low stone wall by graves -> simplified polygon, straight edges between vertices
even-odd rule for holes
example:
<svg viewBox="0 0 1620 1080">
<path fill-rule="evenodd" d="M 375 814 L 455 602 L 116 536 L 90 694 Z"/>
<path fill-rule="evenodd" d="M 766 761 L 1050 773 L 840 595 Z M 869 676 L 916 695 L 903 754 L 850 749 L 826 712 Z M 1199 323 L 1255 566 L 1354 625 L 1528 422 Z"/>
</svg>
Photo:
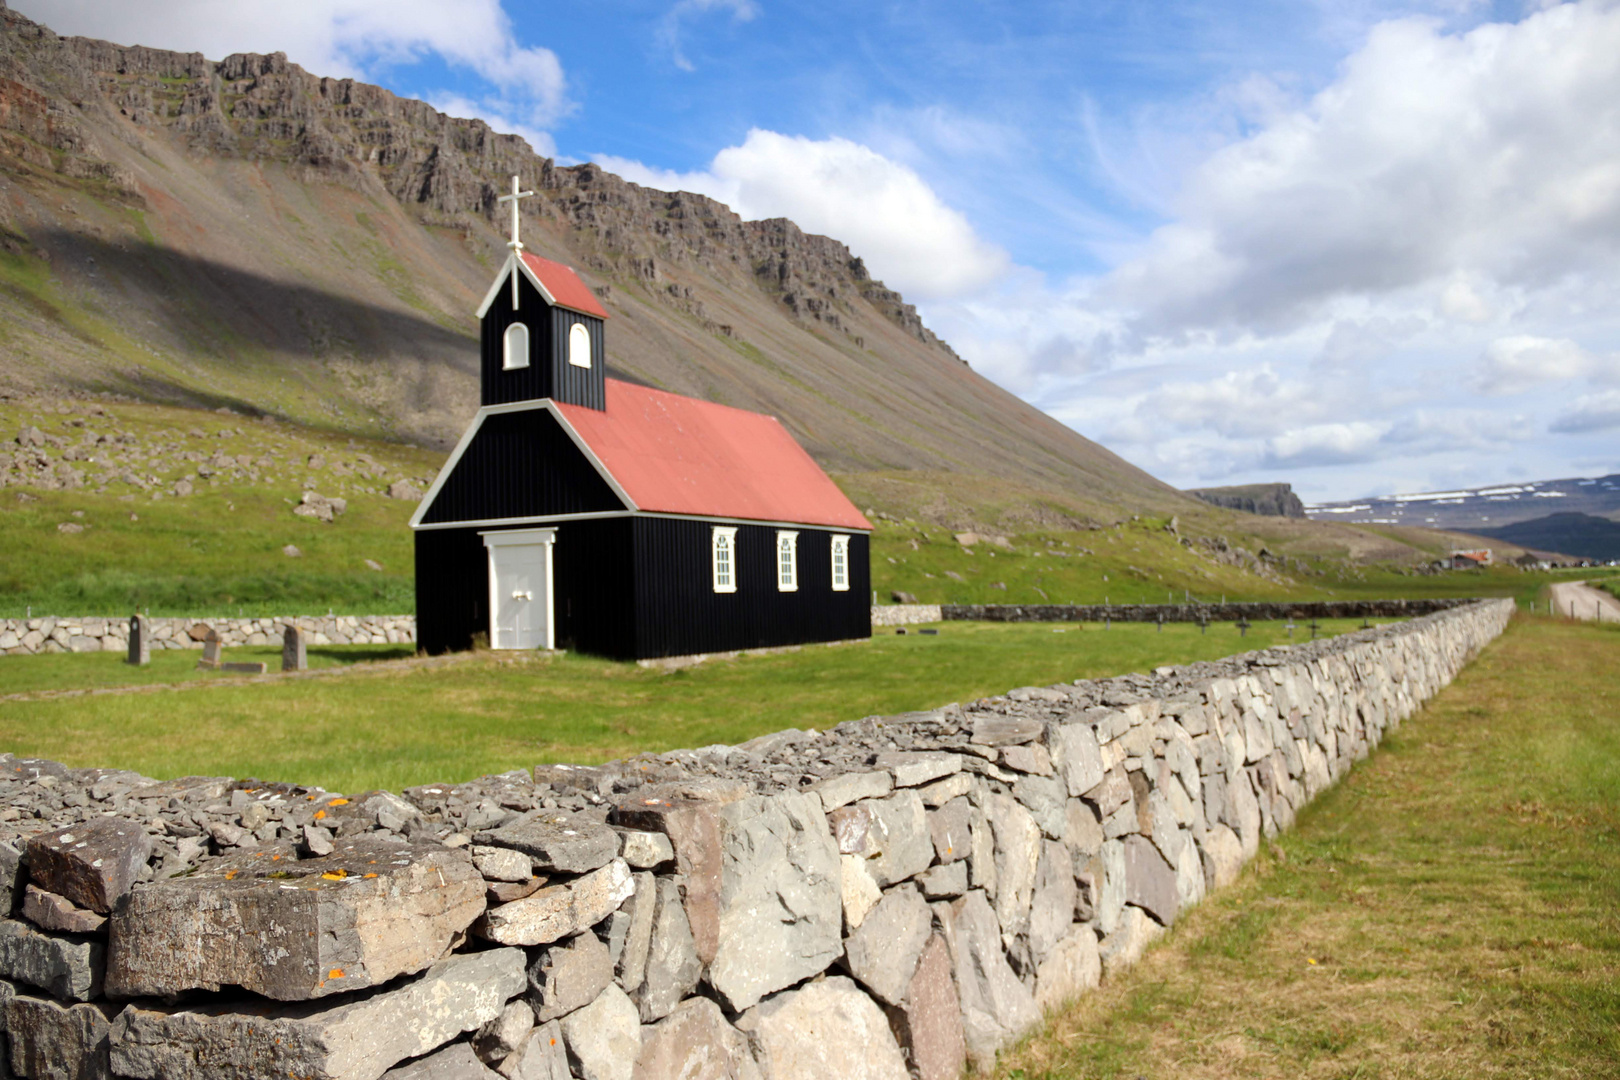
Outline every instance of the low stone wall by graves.
<svg viewBox="0 0 1620 1080">
<path fill-rule="evenodd" d="M 1411 618 L 1474 603 L 1471 599 L 1442 598 L 1334 601 L 1252 602 L 1119 605 L 941 605 L 941 620 L 1011 622 L 1154 622 L 1218 622 L 1326 619 Z"/>
<path fill-rule="evenodd" d="M 1235 878 L 1244 862 L 1503 630 L 1514 605 L 1499 599 L 1307 644 L 1105 680 L 1016 689 L 1001 697 L 917 712 L 588 767 L 547 765 L 467 782 L 341 795 L 291 784 L 197 777 L 158 781 L 131 773 L 0 756 L 0 1008 L 10 1065 L 16 1075 L 228 1080 L 293 1076 L 337 1080 L 513 1079 L 950 1080 L 970 1058 L 982 1066 L 1050 1009 L 1130 962 L 1190 905 Z"/>
<path fill-rule="evenodd" d="M 226 618 L 201 620 L 186 618 L 149 618 L 151 649 L 202 649 L 208 628 L 216 630 L 225 648 L 247 645 L 280 645 L 285 625 L 292 624 L 304 629 L 309 645 L 411 643 L 416 640 L 414 615 L 336 616 L 324 615 L 262 618 Z M 24 655 L 61 652 L 128 652 L 130 619 L 44 617 L 0 620 L 0 655 Z"/>
<path fill-rule="evenodd" d="M 871 623 L 875 627 L 887 627 L 929 623 L 942 621 L 942 605 L 916 604 L 893 604 L 891 605 L 873 605 Z"/>
</svg>

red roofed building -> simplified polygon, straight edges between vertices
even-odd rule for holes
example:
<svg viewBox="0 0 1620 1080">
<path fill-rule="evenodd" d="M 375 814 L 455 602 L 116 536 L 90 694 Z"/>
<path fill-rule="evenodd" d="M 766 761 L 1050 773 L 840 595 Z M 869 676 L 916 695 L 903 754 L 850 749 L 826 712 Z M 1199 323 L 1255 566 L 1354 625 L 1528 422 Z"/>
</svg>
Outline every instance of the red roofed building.
<svg viewBox="0 0 1620 1080">
<path fill-rule="evenodd" d="M 415 513 L 418 641 L 429 653 L 468 648 L 482 634 L 493 648 L 568 648 L 616 658 L 647 658 L 867 637 L 870 633 L 868 541 L 871 525 L 775 418 L 605 378 L 605 309 L 572 269 L 524 252 L 514 236 L 513 251 L 480 307 L 482 407 Z"/>
</svg>

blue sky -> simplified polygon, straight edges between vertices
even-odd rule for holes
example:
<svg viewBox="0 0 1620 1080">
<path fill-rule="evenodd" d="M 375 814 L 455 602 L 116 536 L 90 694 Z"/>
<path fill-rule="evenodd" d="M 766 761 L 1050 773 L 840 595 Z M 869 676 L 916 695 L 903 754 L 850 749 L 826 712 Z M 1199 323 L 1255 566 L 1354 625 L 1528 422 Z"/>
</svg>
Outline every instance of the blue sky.
<svg viewBox="0 0 1620 1080">
<path fill-rule="evenodd" d="M 641 183 L 707 192 L 750 218 L 783 215 L 847 242 L 981 372 L 1166 480 L 1184 486 L 1288 479 L 1309 500 L 1620 471 L 1620 10 L 1614 2 L 1538 3 L 1417 2 L 775 3 L 770 0 L 636 0 L 563 6 L 502 0 L 277 0 L 13 0 L 15 6 L 61 31 L 209 54 L 280 49 L 315 73 L 356 75 L 520 134 L 564 162 L 594 160 Z"/>
</svg>

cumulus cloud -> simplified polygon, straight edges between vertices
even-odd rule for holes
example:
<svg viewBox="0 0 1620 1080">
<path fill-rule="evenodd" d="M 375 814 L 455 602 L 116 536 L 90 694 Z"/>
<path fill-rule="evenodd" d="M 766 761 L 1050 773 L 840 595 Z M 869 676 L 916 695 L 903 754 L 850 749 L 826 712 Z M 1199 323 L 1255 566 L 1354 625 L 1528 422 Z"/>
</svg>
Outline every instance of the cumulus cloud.
<svg viewBox="0 0 1620 1080">
<path fill-rule="evenodd" d="M 24 0 L 28 14 L 61 33 L 90 35 L 126 44 L 199 52 L 215 60 L 234 52 L 285 52 L 290 60 L 317 74 L 375 79 L 379 70 L 416 63 L 431 55 L 477 76 L 489 89 L 476 97 L 444 97 L 458 113 L 475 115 L 549 143 L 542 131 L 571 110 L 565 74 L 557 55 L 548 48 L 521 45 L 499 0 L 396 0 L 382 5 L 368 0 L 146 0 Z"/>
<path fill-rule="evenodd" d="M 1620 389 L 1580 396 L 1572 406 L 1556 419 L 1549 428 L 1552 432 L 1562 434 L 1582 434 L 1620 428 Z"/>
<path fill-rule="evenodd" d="M 1598 366 L 1598 359 L 1574 341 L 1567 339 L 1552 339 L 1530 335 L 1513 335 L 1493 340 L 1485 351 L 1475 382 L 1482 393 L 1498 395 L 1519 393 L 1544 382 L 1576 378 L 1594 372 Z"/>
<path fill-rule="evenodd" d="M 1620 6 L 1589 2 L 1560 5 L 1513 24 L 1487 24 L 1464 34 L 1447 34 L 1431 19 L 1382 22 L 1343 66 L 1340 78 L 1301 108 L 1277 115 L 1258 132 L 1221 149 L 1192 171 L 1173 205 L 1175 220 L 1157 229 L 1141 253 L 1111 274 L 1104 294 L 1151 333 L 1167 336 L 1231 328 L 1250 333 L 1282 333 L 1323 316 L 1345 299 L 1398 297 L 1406 290 L 1432 289 L 1429 310 L 1438 318 L 1480 322 L 1491 315 L 1477 282 L 1533 289 L 1552 287 L 1571 274 L 1606 273 L 1620 247 Z"/>
<path fill-rule="evenodd" d="M 735 23 L 751 21 L 759 15 L 759 7 L 751 0 L 679 0 L 665 15 L 659 25 L 658 37 L 661 45 L 668 51 L 675 66 L 681 70 L 691 72 L 697 69 L 684 53 L 682 43 L 684 24 L 697 16 L 716 11 L 729 11 Z"/>
<path fill-rule="evenodd" d="M 1005 252 L 981 239 L 964 215 L 947 205 L 915 171 L 847 138 L 835 137 L 819 140 L 753 129 L 741 144 L 720 151 L 705 170 L 683 173 L 650 168 L 638 162 L 607 156 L 594 158 L 602 166 L 637 183 L 665 190 L 687 190 L 712 196 L 750 220 L 786 216 L 810 233 L 826 234 L 846 243 L 877 277 L 915 299 L 952 297 L 986 286 L 1006 272 L 1010 262 Z"/>
</svg>

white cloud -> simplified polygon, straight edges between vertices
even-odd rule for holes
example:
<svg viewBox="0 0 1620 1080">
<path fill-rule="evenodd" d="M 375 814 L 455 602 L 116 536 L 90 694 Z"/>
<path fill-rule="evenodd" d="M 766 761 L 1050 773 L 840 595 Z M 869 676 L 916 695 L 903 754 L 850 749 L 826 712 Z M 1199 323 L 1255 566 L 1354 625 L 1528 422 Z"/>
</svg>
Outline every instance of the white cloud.
<svg viewBox="0 0 1620 1080">
<path fill-rule="evenodd" d="M 917 173 L 863 145 L 841 137 L 819 140 L 753 129 L 742 144 L 719 151 L 706 170 L 684 173 L 650 168 L 638 162 L 602 155 L 594 159 L 603 167 L 637 183 L 665 190 L 686 190 L 714 196 L 748 219 L 788 217 L 808 232 L 829 235 L 847 244 L 854 254 L 864 259 L 872 274 L 914 299 L 953 297 L 987 286 L 1009 269 L 1007 253 L 981 239 L 964 216 L 947 205 Z"/>
<path fill-rule="evenodd" d="M 1554 421 L 1550 428 L 1551 432 L 1563 434 L 1580 434 L 1620 428 L 1620 390 L 1611 390 L 1582 396 L 1566 411 Z"/>
<path fill-rule="evenodd" d="M 1141 254 L 1110 275 L 1103 293 L 1149 334 L 1168 338 L 1232 327 L 1247 333 L 1283 333 L 1323 317 L 1348 298 L 1392 298 L 1410 302 L 1405 290 L 1433 289 L 1428 308 L 1440 317 L 1477 322 L 1490 317 L 1479 283 L 1548 289 L 1571 274 L 1607 274 L 1620 244 L 1620 6 L 1591 2 L 1556 6 L 1512 25 L 1490 24 L 1461 35 L 1447 35 L 1430 19 L 1406 19 L 1379 24 L 1343 66 L 1341 77 L 1302 108 L 1278 115 L 1254 135 L 1225 146 L 1192 171 L 1174 203 L 1176 219 L 1157 230 Z"/>
<path fill-rule="evenodd" d="M 683 71 L 691 72 L 697 69 L 684 53 L 681 40 L 685 23 L 694 17 L 714 11 L 730 11 L 734 21 L 739 23 L 751 21 L 759 15 L 759 7 L 751 0 L 679 0 L 660 21 L 658 35 L 659 43 L 668 51 L 675 66 Z"/>
<path fill-rule="evenodd" d="M 481 78 L 489 89 L 475 100 L 451 98 L 459 110 L 498 121 L 510 130 L 524 127 L 530 140 L 571 110 L 565 75 L 557 55 L 547 48 L 520 45 L 499 0 L 396 0 L 383 4 L 365 0 L 122 0 L 24 0 L 28 14 L 60 33 L 87 35 L 126 44 L 198 52 L 216 60 L 235 52 L 285 52 L 289 59 L 316 74 L 376 79 L 379 70 L 413 64 L 432 54 Z"/>
<path fill-rule="evenodd" d="M 1547 338 L 1521 334 L 1495 339 L 1486 349 L 1476 381 L 1481 392 L 1495 395 L 1520 393 L 1543 382 L 1571 379 L 1591 373 L 1597 369 L 1598 359 L 1572 340 Z"/>
</svg>

